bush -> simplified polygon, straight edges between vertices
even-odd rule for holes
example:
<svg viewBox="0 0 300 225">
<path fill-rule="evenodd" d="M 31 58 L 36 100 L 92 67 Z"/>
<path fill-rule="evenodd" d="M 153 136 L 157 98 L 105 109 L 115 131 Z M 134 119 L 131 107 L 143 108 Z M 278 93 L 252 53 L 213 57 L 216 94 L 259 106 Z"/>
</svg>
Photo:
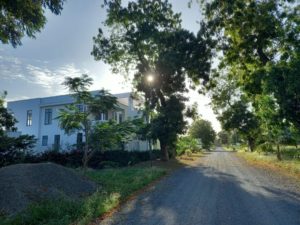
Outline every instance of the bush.
<svg viewBox="0 0 300 225">
<path fill-rule="evenodd" d="M 257 150 L 260 154 L 261 152 L 266 154 L 269 153 L 273 153 L 274 151 L 272 144 L 268 142 L 266 142 L 264 143 L 259 145 L 257 149 Z"/>
<path fill-rule="evenodd" d="M 189 136 L 184 136 L 179 138 L 176 144 L 176 152 L 178 156 L 180 156 L 184 154 L 188 150 L 192 152 L 196 152 L 201 150 L 200 146 L 197 139 L 193 138 Z"/>
<path fill-rule="evenodd" d="M 188 157 L 191 157 L 192 155 L 192 151 L 190 150 L 186 150 L 185 153 Z"/>
<path fill-rule="evenodd" d="M 101 169 L 107 167 L 123 167 L 133 165 L 145 161 L 150 160 L 150 156 L 149 151 L 142 151 L 144 152 L 136 151 L 130 151 L 132 152 L 121 150 L 114 150 L 110 151 L 101 152 L 99 151 L 95 152 L 93 156 L 89 162 L 88 166 L 95 169 Z M 19 163 L 30 163 L 51 162 L 59 164 L 64 166 L 75 167 L 82 167 L 83 150 L 77 150 L 61 152 L 51 150 L 38 155 L 28 155 L 20 160 L 18 159 L 17 161 L 11 160 L 10 163 L 4 165 Z M 152 159 L 156 159 L 160 157 L 160 150 L 152 150 Z"/>
<path fill-rule="evenodd" d="M 31 155 L 31 150 L 34 145 L 36 141 L 33 136 L 26 135 L 22 135 L 18 137 L 9 137 L 5 135 L 0 135 L 0 167 L 6 166 L 11 164 L 20 163 L 24 161 L 25 159 Z"/>
</svg>

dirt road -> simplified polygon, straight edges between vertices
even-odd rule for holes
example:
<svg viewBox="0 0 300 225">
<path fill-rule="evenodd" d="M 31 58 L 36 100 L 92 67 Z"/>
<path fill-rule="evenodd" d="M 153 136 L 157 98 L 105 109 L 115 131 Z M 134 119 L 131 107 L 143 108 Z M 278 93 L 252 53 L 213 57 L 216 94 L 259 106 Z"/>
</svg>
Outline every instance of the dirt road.
<svg viewBox="0 0 300 225">
<path fill-rule="evenodd" d="M 180 169 L 134 200 L 127 203 L 117 212 L 111 217 L 106 219 L 99 224 L 103 225 L 113 224 L 124 225 L 300 225 L 300 192 L 296 183 L 289 179 L 276 174 L 252 167 L 248 165 L 242 160 L 236 157 L 235 153 L 223 151 L 219 148 L 202 159 L 198 167 Z"/>
</svg>

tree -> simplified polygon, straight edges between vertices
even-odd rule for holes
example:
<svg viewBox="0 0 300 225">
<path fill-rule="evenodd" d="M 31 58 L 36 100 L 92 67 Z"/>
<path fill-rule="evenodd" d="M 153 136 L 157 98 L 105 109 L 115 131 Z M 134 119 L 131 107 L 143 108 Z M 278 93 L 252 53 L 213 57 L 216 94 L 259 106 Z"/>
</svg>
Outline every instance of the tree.
<svg viewBox="0 0 300 225">
<path fill-rule="evenodd" d="M 187 152 L 185 151 L 197 152 L 195 151 L 200 151 L 200 146 L 197 139 L 193 138 L 190 136 L 183 136 L 179 137 L 176 143 L 176 151 L 177 155 L 181 155 L 185 153 Z"/>
<path fill-rule="evenodd" d="M 273 97 L 272 96 L 262 95 L 263 96 L 259 96 L 259 98 L 257 101 L 258 114 L 261 121 L 261 125 L 263 132 L 263 134 L 267 142 L 271 143 L 276 145 L 276 155 L 278 160 L 282 160 L 280 145 L 284 143 L 286 139 L 286 132 L 285 132 L 288 126 L 288 125 L 285 120 L 282 119 L 282 115 L 280 115 L 281 112 Z"/>
<path fill-rule="evenodd" d="M 108 111 L 116 108 L 117 99 L 105 90 L 101 90 L 97 95 L 93 95 L 88 91 L 88 87 L 92 84 L 92 79 L 85 74 L 80 77 L 70 78 L 72 77 L 67 77 L 64 84 L 69 90 L 72 94 L 74 99 L 74 103 L 66 106 L 65 109 L 61 109 L 58 117 L 60 125 L 65 131 L 67 133 L 72 133 L 76 131 L 81 131 L 84 133 L 85 141 L 84 146 L 83 167 L 86 169 L 88 165 L 88 162 L 92 156 L 95 150 L 91 148 L 90 143 L 92 128 L 93 125 L 92 122 L 100 113 L 107 113 Z"/>
<path fill-rule="evenodd" d="M 217 136 L 219 141 L 221 145 L 228 145 L 230 141 L 230 135 L 227 131 L 223 130 L 219 132 L 218 132 Z"/>
<path fill-rule="evenodd" d="M 210 82 L 214 83 L 214 86 L 210 89 L 211 97 L 212 101 L 211 102 L 214 112 L 219 116 L 217 117 L 221 124 L 223 129 L 228 132 L 233 131 L 238 131 L 241 135 L 247 141 L 250 151 L 254 151 L 256 140 L 259 135 L 260 130 L 259 129 L 260 124 L 256 114 L 255 114 L 253 106 L 249 100 L 238 86 L 237 81 L 235 77 L 232 73 L 223 74 L 221 70 L 220 74 L 216 74 Z"/>
<path fill-rule="evenodd" d="M 246 103 L 242 101 L 239 101 L 235 103 L 229 108 L 222 113 L 222 115 L 219 115 L 218 118 L 220 121 L 224 130 L 231 131 L 235 129 L 238 130 L 241 135 L 247 140 L 249 148 L 251 152 L 254 151 L 256 138 L 259 134 L 259 123 L 258 119 L 255 114 L 250 111 Z"/>
<path fill-rule="evenodd" d="M 53 13 L 56 15 L 60 14 L 65 0 L 18 0 L 14 1 L 8 0 L 2 0 L 0 3 L 1 10 L 0 19 L 1 28 L 0 26 L 0 39 L 3 44 L 7 44 L 9 43 L 14 47 L 21 45 L 21 39 L 26 35 L 31 38 L 35 38 L 35 34 L 41 31 L 45 24 L 47 20 L 45 16 L 45 9 L 49 9 Z"/>
<path fill-rule="evenodd" d="M 175 149 L 176 151 L 176 142 L 178 134 L 183 134 L 186 126 L 186 121 L 184 121 L 183 112 L 185 106 L 177 97 L 171 96 L 170 99 L 166 100 L 164 107 L 159 107 L 159 113 L 156 114 L 152 120 L 150 129 L 151 131 L 151 135 L 153 139 L 159 139 L 162 152 L 163 156 L 163 160 L 169 160 L 169 155 L 174 157 L 176 154 Z"/>
<path fill-rule="evenodd" d="M 0 166 L 5 166 L 12 163 L 20 162 L 25 155 L 29 153 L 29 151 L 33 148 L 36 141 L 34 136 L 26 135 L 21 135 L 18 137 L 9 137 L 6 132 L 11 131 L 17 131 L 16 127 L 14 126 L 17 121 L 9 111 L 4 106 L 5 98 L 7 94 L 5 91 L 0 98 Z"/>
<path fill-rule="evenodd" d="M 109 31 L 107 35 L 100 28 L 97 37 L 94 37 L 94 45 L 92 54 L 96 60 L 102 60 L 111 65 L 114 73 L 133 71 L 134 75 L 133 82 L 136 92 L 141 93 L 145 98 L 145 109 L 156 111 L 157 115 L 152 121 L 152 130 L 153 136 L 159 139 L 161 145 L 162 159 L 169 160 L 169 151 L 174 152 L 174 148 L 177 135 L 183 132 L 184 126 L 183 114 L 185 109 L 183 94 L 186 90 L 185 81 L 188 78 L 193 81 L 196 85 L 208 79 L 208 74 L 210 67 L 209 59 L 212 55 L 207 46 L 210 43 L 202 41 L 205 34 L 201 31 L 196 35 L 182 28 L 181 25 L 180 14 L 173 13 L 171 4 L 166 0 L 157 0 L 153 1 L 147 0 L 130 1 L 126 7 L 122 7 L 121 0 L 113 0 L 107 2 L 107 18 L 104 24 Z M 167 114 L 174 114 L 174 119 Z M 151 81 L 147 78 L 151 75 L 152 77 Z M 171 103 L 177 104 L 172 108 Z M 178 111 L 167 111 L 166 109 Z"/>
<path fill-rule="evenodd" d="M 195 121 L 194 121 L 189 129 L 189 133 L 191 137 L 199 139 L 201 139 L 202 145 L 203 148 L 209 150 L 210 148 L 213 144 L 215 140 L 216 136 L 216 134 L 210 122 L 206 120 L 200 119 Z"/>
<path fill-rule="evenodd" d="M 221 60 L 220 67 L 234 74 L 238 80 L 238 84 L 244 93 L 251 97 L 254 102 L 257 95 L 273 96 L 273 100 L 278 105 L 282 119 L 286 119 L 292 123 L 298 128 L 300 127 L 300 95 L 298 74 L 300 73 L 300 38 L 299 34 L 300 26 L 299 14 L 300 6 L 299 1 L 290 1 L 272 0 L 260 1 L 252 0 L 246 1 L 242 0 L 226 1 L 212 0 L 214 1 L 203 1 L 203 12 L 205 16 L 205 21 L 204 26 L 211 35 L 217 40 L 214 49 L 222 55 Z"/>
<path fill-rule="evenodd" d="M 127 120 L 119 124 L 112 120 L 108 122 L 98 123 L 94 125 L 91 131 L 91 147 L 95 150 L 101 151 L 110 150 L 115 147 L 116 148 L 124 148 L 124 144 L 133 139 L 139 131 L 140 128 L 143 123 L 142 119 L 137 118 L 139 119 Z"/>
</svg>

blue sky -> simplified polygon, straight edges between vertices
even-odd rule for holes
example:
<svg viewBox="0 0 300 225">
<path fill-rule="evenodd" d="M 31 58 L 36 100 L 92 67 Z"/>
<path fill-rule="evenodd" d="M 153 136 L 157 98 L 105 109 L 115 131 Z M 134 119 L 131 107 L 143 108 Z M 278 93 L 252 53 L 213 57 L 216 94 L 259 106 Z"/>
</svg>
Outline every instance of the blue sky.
<svg viewBox="0 0 300 225">
<path fill-rule="evenodd" d="M 92 37 L 96 35 L 101 23 L 105 18 L 105 10 L 101 8 L 102 0 L 68 0 L 65 4 L 62 12 L 59 17 L 47 12 L 47 23 L 41 33 L 37 34 L 36 39 L 22 38 L 23 45 L 19 46 L 15 49 L 9 45 L 0 44 L 0 91 L 4 90 L 8 91 L 7 101 L 63 94 L 68 93 L 61 84 L 66 76 L 77 76 L 86 73 L 94 79 L 94 85 L 90 88 L 94 90 L 104 88 L 110 90 L 113 94 L 132 90 L 130 83 L 126 83 L 123 77 L 119 75 L 112 74 L 108 65 L 94 60 L 90 54 L 93 44 Z M 197 21 L 201 20 L 198 6 L 195 3 L 192 8 L 188 8 L 187 1 L 177 0 L 170 0 L 173 5 L 174 11 L 182 13 L 183 27 L 196 32 L 199 28 Z M 208 105 L 209 99 L 194 92 L 189 93 L 191 103 L 197 101 L 199 105 L 199 110 L 203 117 L 211 121 L 215 129 L 219 130 L 220 126 Z"/>
</svg>

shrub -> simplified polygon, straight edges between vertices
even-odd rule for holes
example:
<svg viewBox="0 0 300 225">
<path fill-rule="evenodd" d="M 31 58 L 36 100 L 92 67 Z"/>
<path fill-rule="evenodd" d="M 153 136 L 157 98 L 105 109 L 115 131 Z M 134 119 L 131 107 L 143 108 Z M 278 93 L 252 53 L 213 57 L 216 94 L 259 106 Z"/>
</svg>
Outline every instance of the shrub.
<svg viewBox="0 0 300 225">
<path fill-rule="evenodd" d="M 200 146 L 197 139 L 193 138 L 189 136 L 184 136 L 179 138 L 176 144 L 176 152 L 179 156 L 183 154 L 188 150 L 192 152 L 196 152 L 201 150 Z"/>
<path fill-rule="evenodd" d="M 88 166 L 95 169 L 101 169 L 107 167 L 123 167 L 133 165 L 145 161 L 150 160 L 150 156 L 149 151 L 130 151 L 132 152 L 121 150 L 112 150 L 110 151 L 101 152 L 99 151 L 95 152 L 93 156 L 90 160 Z M 64 166 L 75 167 L 82 167 L 82 161 L 83 151 L 79 150 L 74 150 L 72 151 L 63 152 L 53 151 L 47 151 L 41 154 L 37 155 L 31 155 L 26 157 L 22 162 L 31 163 L 47 162 L 51 162 L 59 164 Z M 160 155 L 160 150 L 152 150 L 152 159 L 157 159 Z"/>
<path fill-rule="evenodd" d="M 18 137 L 9 137 L 5 135 L 0 135 L 0 167 L 6 166 L 11 164 L 23 162 L 25 159 L 31 155 L 31 150 L 34 145 L 36 141 L 33 136 L 26 135 L 22 135 Z"/>
<path fill-rule="evenodd" d="M 192 155 L 192 151 L 190 150 L 186 150 L 185 153 L 188 157 L 191 157 Z"/>
<path fill-rule="evenodd" d="M 260 154 L 261 152 L 263 153 L 267 153 L 265 154 L 269 153 L 273 153 L 274 151 L 272 144 L 270 142 L 266 142 L 264 143 L 259 145 L 257 149 L 257 150 Z"/>
</svg>

